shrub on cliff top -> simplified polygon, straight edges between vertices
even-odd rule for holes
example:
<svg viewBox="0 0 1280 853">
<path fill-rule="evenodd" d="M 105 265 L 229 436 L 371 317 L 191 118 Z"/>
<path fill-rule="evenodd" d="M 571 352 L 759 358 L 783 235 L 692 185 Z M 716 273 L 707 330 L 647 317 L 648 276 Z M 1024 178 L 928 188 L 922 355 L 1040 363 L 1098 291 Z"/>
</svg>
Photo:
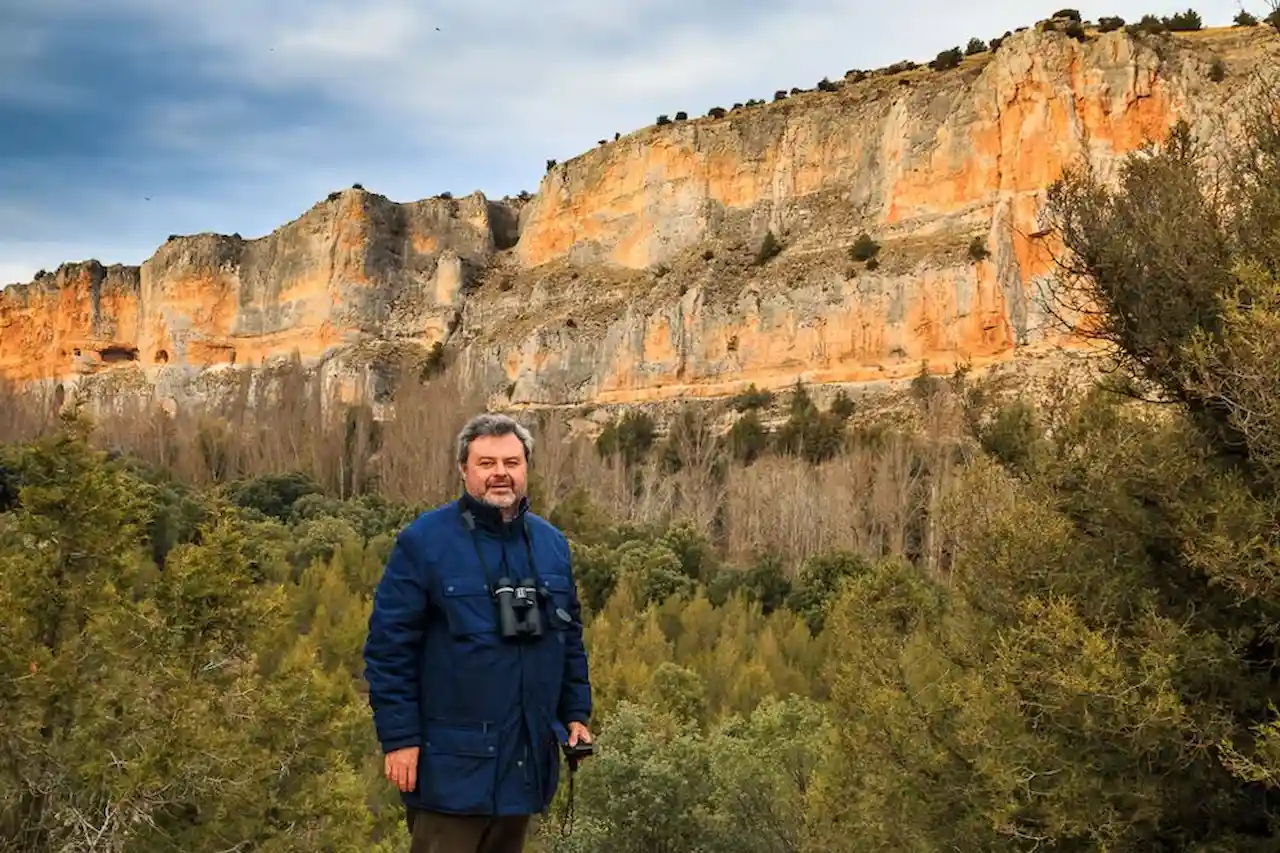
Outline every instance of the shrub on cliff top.
<svg viewBox="0 0 1280 853">
<path fill-rule="evenodd" d="M 712 108 L 708 112 L 708 116 L 717 119 L 722 118 L 727 114 L 724 108 L 717 106 Z"/>
<path fill-rule="evenodd" d="M 1099 18 L 1098 23 L 1098 30 L 1103 33 L 1110 32 L 1124 28 L 1125 24 L 1124 18 L 1116 16 L 1104 16 Z"/>
<path fill-rule="evenodd" d="M 688 119 L 688 115 L 687 112 L 682 110 L 683 111 L 678 111 L 675 115 L 675 121 L 683 121 Z"/>
<path fill-rule="evenodd" d="M 1168 28 L 1166 22 L 1151 14 L 1146 14 L 1135 24 L 1129 25 L 1126 29 L 1131 35 L 1142 34 L 1146 34 L 1157 35 L 1166 32 Z"/>
<path fill-rule="evenodd" d="M 1180 32 L 1197 31 L 1202 29 L 1203 23 L 1201 16 L 1193 9 L 1189 9 L 1165 18 L 1164 21 L 1169 31 L 1174 32 Z"/>
<path fill-rule="evenodd" d="M 930 67 L 937 71 L 943 71 L 957 67 L 963 59 L 963 53 L 958 46 L 950 49 L 939 52 L 934 60 L 930 63 Z"/>
<path fill-rule="evenodd" d="M 1074 9 L 1061 9 L 1053 14 L 1051 18 L 1060 18 L 1072 20 L 1079 22 L 1082 21 L 1081 15 L 1079 11 Z"/>
<path fill-rule="evenodd" d="M 1248 27 L 1258 25 L 1258 19 L 1247 11 L 1241 10 L 1235 17 L 1233 22 L 1235 26 Z"/>
<path fill-rule="evenodd" d="M 965 50 L 966 55 L 971 56 L 985 52 L 988 48 L 987 42 L 975 37 L 969 40 Z"/>
<path fill-rule="evenodd" d="M 667 125 L 672 123 L 670 118 L 666 114 L 662 114 L 657 117 L 655 124 L 658 126 L 662 126 Z"/>
</svg>

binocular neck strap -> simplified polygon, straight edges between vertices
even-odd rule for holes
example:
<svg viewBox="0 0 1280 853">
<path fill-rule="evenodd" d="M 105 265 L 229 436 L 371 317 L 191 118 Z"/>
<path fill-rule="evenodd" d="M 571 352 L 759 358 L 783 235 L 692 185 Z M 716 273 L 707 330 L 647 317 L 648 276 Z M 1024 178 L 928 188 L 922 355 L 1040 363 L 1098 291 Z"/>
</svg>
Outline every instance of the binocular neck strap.
<svg viewBox="0 0 1280 853">
<path fill-rule="evenodd" d="M 493 576 L 485 559 L 476 534 L 476 525 L 474 517 L 470 511 L 464 510 L 461 515 L 463 523 L 467 530 L 481 568 L 488 582 L 495 583 L 499 578 Z M 541 587 L 541 579 L 535 564 L 530 535 L 527 522 L 521 519 L 521 536 L 526 552 L 528 564 L 528 573 L 534 580 L 537 585 Z M 509 567 L 504 543 L 502 547 L 502 557 L 499 570 L 505 569 L 509 574 Z"/>
</svg>

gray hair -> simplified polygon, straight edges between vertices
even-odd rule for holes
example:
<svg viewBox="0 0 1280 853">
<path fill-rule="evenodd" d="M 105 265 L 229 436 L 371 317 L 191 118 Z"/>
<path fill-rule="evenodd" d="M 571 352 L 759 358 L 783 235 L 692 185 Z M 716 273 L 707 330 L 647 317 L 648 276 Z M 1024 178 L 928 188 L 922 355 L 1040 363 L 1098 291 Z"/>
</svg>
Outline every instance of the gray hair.
<svg viewBox="0 0 1280 853">
<path fill-rule="evenodd" d="M 534 444 L 534 440 L 528 429 L 509 416 L 495 413 L 483 413 L 470 419 L 459 432 L 456 442 L 458 464 L 465 464 L 469 456 L 469 449 L 472 442 L 477 438 L 488 436 L 516 435 L 523 446 L 526 462 L 531 460 Z"/>
</svg>

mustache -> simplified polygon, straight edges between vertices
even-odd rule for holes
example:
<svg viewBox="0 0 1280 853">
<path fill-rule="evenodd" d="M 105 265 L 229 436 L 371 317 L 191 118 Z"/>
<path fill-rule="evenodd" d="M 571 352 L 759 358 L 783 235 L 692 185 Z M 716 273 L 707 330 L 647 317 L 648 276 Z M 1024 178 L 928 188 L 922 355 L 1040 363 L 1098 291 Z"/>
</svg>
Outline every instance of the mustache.
<svg viewBox="0 0 1280 853">
<path fill-rule="evenodd" d="M 495 477 L 487 480 L 485 484 L 486 489 L 493 488 L 499 488 L 503 487 L 514 488 L 514 483 L 509 477 Z"/>
</svg>

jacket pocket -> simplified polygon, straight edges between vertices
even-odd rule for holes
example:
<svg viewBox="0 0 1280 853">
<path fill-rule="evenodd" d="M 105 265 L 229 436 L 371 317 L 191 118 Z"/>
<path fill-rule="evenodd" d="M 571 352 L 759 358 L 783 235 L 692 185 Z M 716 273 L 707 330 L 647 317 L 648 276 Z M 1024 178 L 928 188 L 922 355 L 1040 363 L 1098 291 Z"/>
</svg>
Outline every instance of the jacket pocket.
<svg viewBox="0 0 1280 853">
<path fill-rule="evenodd" d="M 497 733 L 467 726 L 428 722 L 425 733 L 423 776 L 427 804 L 448 812 L 471 813 L 489 813 L 494 802 L 497 771 Z"/>
<path fill-rule="evenodd" d="M 569 576 L 549 574 L 541 579 L 549 594 L 550 600 L 548 609 L 549 615 L 548 622 L 553 629 L 563 631 L 570 629 L 574 626 L 569 610 L 571 599 L 572 586 Z"/>
<path fill-rule="evenodd" d="M 443 583 L 443 607 L 451 635 L 458 637 L 495 633 L 497 627 L 495 608 L 488 586 L 484 582 L 473 579 L 445 579 Z"/>
</svg>

